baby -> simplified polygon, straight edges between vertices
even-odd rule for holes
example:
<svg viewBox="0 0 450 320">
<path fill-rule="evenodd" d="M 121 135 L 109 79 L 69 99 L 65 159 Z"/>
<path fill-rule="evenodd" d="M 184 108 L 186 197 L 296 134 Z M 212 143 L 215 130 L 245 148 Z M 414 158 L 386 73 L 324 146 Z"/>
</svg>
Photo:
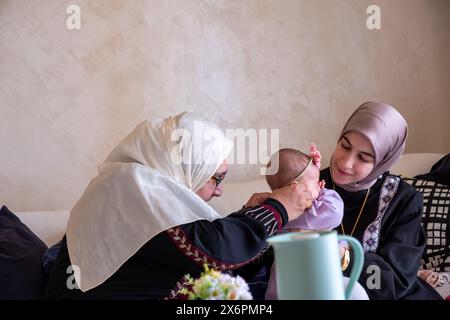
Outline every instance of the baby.
<svg viewBox="0 0 450 320">
<path fill-rule="evenodd" d="M 282 187 L 296 181 L 301 187 L 305 187 L 312 195 L 312 202 L 302 215 L 298 218 L 289 222 L 283 229 L 287 231 L 314 230 L 324 231 L 333 229 L 338 226 L 341 222 L 343 214 L 343 202 L 339 195 L 333 190 L 324 188 L 324 181 L 319 181 L 320 171 L 320 154 L 313 144 L 311 148 L 310 156 L 294 149 L 281 149 L 271 157 L 268 166 L 268 173 L 272 173 L 266 175 L 266 180 L 269 186 L 273 190 Z M 278 162 L 278 170 L 275 172 L 271 172 L 270 167 L 276 167 L 276 162 Z"/>
<path fill-rule="evenodd" d="M 268 166 L 268 173 L 266 176 L 266 181 L 272 190 L 283 187 L 296 181 L 301 187 L 305 187 L 312 195 L 312 202 L 302 215 L 298 218 L 287 223 L 281 232 L 303 231 L 310 230 L 321 231 L 332 230 L 340 224 L 343 216 L 343 202 L 339 195 L 333 190 L 324 188 L 324 181 L 319 181 L 320 171 L 320 154 L 312 144 L 309 156 L 295 149 L 281 149 L 271 157 Z M 275 270 L 273 264 L 266 294 L 266 299 L 272 300 L 277 299 L 275 275 Z"/>
</svg>

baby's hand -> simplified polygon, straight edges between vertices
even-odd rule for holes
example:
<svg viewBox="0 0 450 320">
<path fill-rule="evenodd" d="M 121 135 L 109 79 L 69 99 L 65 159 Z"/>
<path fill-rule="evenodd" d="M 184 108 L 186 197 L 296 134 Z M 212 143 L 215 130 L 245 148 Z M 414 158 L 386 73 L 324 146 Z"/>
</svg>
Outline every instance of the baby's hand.
<svg viewBox="0 0 450 320">
<path fill-rule="evenodd" d="M 325 184 L 326 184 L 325 180 L 321 180 L 319 183 L 319 187 L 321 190 L 325 188 Z"/>
<path fill-rule="evenodd" d="M 317 149 L 316 145 L 313 143 L 311 143 L 310 150 L 310 156 L 312 159 L 314 164 L 320 169 L 321 165 L 321 155 L 319 151 Z"/>
</svg>

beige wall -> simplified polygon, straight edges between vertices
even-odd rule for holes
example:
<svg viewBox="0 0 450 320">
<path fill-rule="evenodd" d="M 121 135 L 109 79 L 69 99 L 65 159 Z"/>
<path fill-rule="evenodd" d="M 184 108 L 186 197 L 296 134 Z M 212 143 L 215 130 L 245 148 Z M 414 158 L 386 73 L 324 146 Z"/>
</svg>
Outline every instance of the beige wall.
<svg viewBox="0 0 450 320">
<path fill-rule="evenodd" d="M 44 0 L 0 0 L 0 204 L 7 204 L 14 210 L 41 210 L 71 208 L 112 147 L 142 119 L 161 117 L 187 110 L 202 112 L 225 128 L 280 128 L 281 145 L 306 149 L 308 141 L 315 141 L 328 161 L 338 132 L 353 109 L 365 100 L 379 100 L 396 105 L 410 124 L 409 152 L 450 152 L 450 58 L 450 0 L 390 0 L 378 1 L 356 0 L 204 0 L 122 0 Z M 366 27 L 366 6 L 375 2 L 382 7 L 382 30 L 369 31 Z M 66 28 L 66 9 L 72 3 L 81 7 L 82 29 L 71 31 Z M 235 167 L 230 179 L 255 178 L 258 173 L 258 165 L 245 168 Z"/>
</svg>

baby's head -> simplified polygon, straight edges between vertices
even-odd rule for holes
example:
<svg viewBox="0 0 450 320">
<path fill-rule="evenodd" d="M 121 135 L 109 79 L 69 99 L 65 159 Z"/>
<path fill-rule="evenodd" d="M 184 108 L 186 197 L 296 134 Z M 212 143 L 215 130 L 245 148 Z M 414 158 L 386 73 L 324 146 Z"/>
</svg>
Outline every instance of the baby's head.
<svg viewBox="0 0 450 320">
<path fill-rule="evenodd" d="M 312 193 L 312 199 L 315 200 L 318 196 L 320 189 L 319 184 L 320 172 L 318 167 L 314 164 L 309 156 L 298 150 L 289 148 L 282 148 L 272 156 L 267 166 L 268 170 L 267 171 L 266 180 L 269 186 L 272 190 L 283 187 L 292 182 L 301 174 L 301 177 L 297 180 L 301 187 L 303 186 Z M 271 172 L 278 168 L 277 172 Z"/>
</svg>

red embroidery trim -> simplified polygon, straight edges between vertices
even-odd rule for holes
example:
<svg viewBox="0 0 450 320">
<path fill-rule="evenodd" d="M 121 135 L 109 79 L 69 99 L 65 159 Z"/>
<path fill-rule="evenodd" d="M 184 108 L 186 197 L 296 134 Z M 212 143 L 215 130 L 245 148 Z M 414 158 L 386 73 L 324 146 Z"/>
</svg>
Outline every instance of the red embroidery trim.
<svg viewBox="0 0 450 320">
<path fill-rule="evenodd" d="M 259 254 L 252 258 L 243 262 L 237 263 L 236 264 L 228 263 L 215 259 L 206 254 L 193 245 L 184 232 L 180 227 L 177 227 L 166 230 L 170 238 L 181 252 L 182 253 L 203 268 L 203 266 L 205 263 L 209 266 L 215 269 L 222 270 L 230 270 L 238 268 L 249 263 L 257 258 L 263 254 L 268 248 L 263 249 Z"/>
<path fill-rule="evenodd" d="M 282 219 L 280 213 L 275 210 L 272 206 L 265 204 L 261 204 L 263 205 L 261 206 L 270 211 L 274 214 L 274 217 L 277 222 L 277 230 L 279 231 L 281 230 L 283 225 L 282 223 Z"/>
</svg>

